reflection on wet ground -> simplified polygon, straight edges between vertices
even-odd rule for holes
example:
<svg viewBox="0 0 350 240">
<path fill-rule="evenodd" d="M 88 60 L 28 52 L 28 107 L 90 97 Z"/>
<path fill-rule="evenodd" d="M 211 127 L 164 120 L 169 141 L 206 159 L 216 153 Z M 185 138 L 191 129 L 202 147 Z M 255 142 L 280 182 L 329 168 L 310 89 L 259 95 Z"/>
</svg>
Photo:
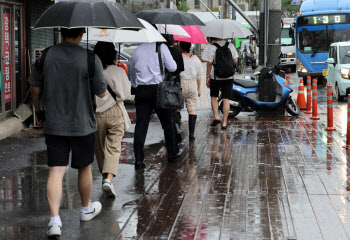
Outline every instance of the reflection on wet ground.
<svg viewBox="0 0 350 240">
<path fill-rule="evenodd" d="M 342 148 L 346 140 L 346 104 L 337 104 L 334 108 L 334 125 L 338 130 L 334 132 L 325 131 L 327 106 L 321 97 L 318 113 L 321 120 L 317 121 L 309 120 L 310 116 L 303 113 L 298 118 L 285 116 L 277 117 L 260 117 L 249 114 L 241 114 L 236 118 L 230 120 L 229 129 L 224 131 L 219 128 L 209 127 L 210 110 L 204 109 L 198 111 L 199 118 L 196 129 L 196 139 L 194 143 L 184 142 L 185 152 L 174 165 L 167 163 L 162 131 L 155 117 L 152 121 L 148 145 L 145 154 L 148 167 L 144 170 L 135 171 L 133 165 L 134 159 L 132 147 L 133 129 L 129 131 L 124 138 L 118 175 L 114 182 L 118 194 L 115 200 L 105 198 L 101 190 L 101 180 L 96 163 L 93 164 L 94 182 L 92 198 L 103 202 L 102 214 L 92 221 L 85 223 L 79 221 L 79 210 L 80 202 L 77 187 L 77 172 L 69 168 L 64 179 L 63 197 L 61 211 L 64 227 L 62 239 L 209 239 L 350 239 L 350 151 Z M 0 171 L 0 239 L 45 239 L 46 225 L 48 221 L 48 210 L 45 186 L 48 173 L 45 150 L 41 149 L 28 154 L 30 165 L 11 171 Z M 185 121 L 182 128 L 187 132 L 187 125 Z M 20 142 L 24 145 L 29 139 Z"/>
</svg>

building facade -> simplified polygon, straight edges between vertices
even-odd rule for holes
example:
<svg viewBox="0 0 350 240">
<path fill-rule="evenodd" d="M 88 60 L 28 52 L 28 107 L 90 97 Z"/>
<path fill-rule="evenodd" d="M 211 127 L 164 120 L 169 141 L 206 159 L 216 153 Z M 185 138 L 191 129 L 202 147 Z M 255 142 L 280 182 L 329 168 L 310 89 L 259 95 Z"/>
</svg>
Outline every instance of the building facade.
<svg viewBox="0 0 350 240">
<path fill-rule="evenodd" d="M 23 101 L 29 89 L 27 82 L 27 78 L 30 73 L 30 68 L 34 59 L 34 49 L 47 47 L 54 44 L 56 39 L 54 30 L 34 30 L 30 28 L 39 17 L 54 1 L 49 0 L 0 0 L 0 54 L 1 58 L 0 63 L 0 121 L 7 118 L 12 117 L 14 112 Z"/>
<path fill-rule="evenodd" d="M 0 0 L 0 54 L 1 58 L 0 63 L 0 120 L 13 115 L 13 110 L 16 109 L 17 103 L 20 102 L 23 95 L 23 85 L 25 64 L 24 59 L 24 51 L 25 47 L 24 42 L 24 24 L 23 1 L 19 0 Z"/>
</svg>

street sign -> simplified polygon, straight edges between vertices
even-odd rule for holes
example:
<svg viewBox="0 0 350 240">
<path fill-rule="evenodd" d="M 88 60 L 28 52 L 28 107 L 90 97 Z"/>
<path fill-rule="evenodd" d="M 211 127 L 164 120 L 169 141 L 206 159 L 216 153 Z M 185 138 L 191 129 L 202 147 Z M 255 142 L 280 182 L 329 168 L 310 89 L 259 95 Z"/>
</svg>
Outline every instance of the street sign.
<svg viewBox="0 0 350 240">
<path fill-rule="evenodd" d="M 290 3 L 293 5 L 301 5 L 301 0 L 294 0 Z"/>
</svg>

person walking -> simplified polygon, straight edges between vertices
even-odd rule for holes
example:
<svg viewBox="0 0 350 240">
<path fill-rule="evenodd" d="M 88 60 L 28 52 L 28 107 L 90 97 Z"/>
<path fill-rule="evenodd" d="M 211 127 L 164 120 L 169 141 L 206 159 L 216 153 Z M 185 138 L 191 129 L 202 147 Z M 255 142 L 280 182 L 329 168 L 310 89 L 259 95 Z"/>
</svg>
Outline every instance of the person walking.
<svg viewBox="0 0 350 240">
<path fill-rule="evenodd" d="M 131 96 L 131 85 L 127 76 L 125 70 L 115 65 L 116 57 L 117 52 L 116 52 L 114 44 L 109 42 L 98 42 L 95 46 L 94 51 L 99 58 L 101 59 L 103 67 L 103 73 L 108 85 L 108 91 L 105 97 L 101 98 L 96 98 L 96 103 L 97 107 L 96 112 L 97 128 L 96 151 L 96 157 L 98 162 L 98 166 L 103 178 L 102 189 L 105 193 L 107 197 L 115 197 L 116 193 L 113 184 L 113 179 L 117 174 L 119 159 L 121 152 L 121 144 L 125 131 L 130 127 L 131 123 L 125 108 L 123 101 Z"/>
<path fill-rule="evenodd" d="M 166 34 L 162 34 L 162 35 L 167 41 L 167 43 L 166 43 L 169 49 L 171 55 L 176 63 L 177 67 L 175 71 L 171 73 L 172 75 L 176 77 L 176 81 L 180 83 L 180 74 L 183 70 L 184 72 L 184 63 L 182 55 L 182 50 L 181 52 L 180 46 L 176 45 L 174 39 L 173 35 Z"/>
<path fill-rule="evenodd" d="M 198 57 L 190 53 L 191 43 L 185 42 L 180 42 L 180 46 L 182 50 L 182 54 L 184 62 L 185 71 L 181 72 L 180 74 L 183 97 L 183 102 L 186 103 L 186 107 L 189 115 L 188 125 L 189 124 L 189 140 L 195 140 L 194 133 L 197 116 L 195 112 L 195 108 L 197 103 L 197 96 L 200 97 L 201 95 L 200 87 L 200 83 L 203 73 L 203 69 L 202 64 Z"/>
<path fill-rule="evenodd" d="M 180 78 L 180 73 L 185 70 L 184 69 L 184 63 L 180 46 L 175 43 L 173 35 L 166 34 L 162 34 L 162 35 L 167 41 L 167 45 L 172 56 L 177 65 L 177 69 L 172 73 L 171 74 L 176 77 L 176 81 L 180 83 L 181 85 Z M 181 142 L 182 141 L 181 136 L 181 132 L 177 132 L 182 130 L 180 130 L 181 122 L 181 116 L 180 109 L 177 109 L 172 112 L 174 121 L 174 123 L 178 124 L 178 128 L 175 127 L 176 136 L 180 136 L 176 138 L 181 140 L 177 142 Z"/>
<path fill-rule="evenodd" d="M 36 113 L 36 122 L 43 127 L 47 149 L 49 172 L 47 184 L 47 195 L 50 212 L 50 220 L 47 233 L 48 237 L 61 236 L 62 223 L 59 215 L 59 211 L 62 194 L 62 182 L 69 160 L 70 151 L 72 154 L 71 167 L 78 170 L 78 187 L 82 204 L 80 211 L 80 221 L 89 221 L 101 212 L 102 206 L 98 201 L 91 203 L 90 199 L 93 182 L 91 168 L 91 164 L 94 160 L 96 121 L 94 116 L 93 101 L 94 94 L 101 98 L 106 95 L 106 81 L 103 75 L 102 63 L 97 56 L 92 64 L 95 68 L 93 79 L 89 81 L 88 55 L 87 50 L 79 46 L 85 28 L 67 29 L 62 28 L 61 32 L 64 42 L 51 47 L 34 66 L 29 82 L 32 86 L 31 94 Z M 93 96 L 90 91 L 92 86 Z"/>
<path fill-rule="evenodd" d="M 174 124 L 171 110 L 165 109 L 161 109 L 156 107 L 158 84 L 163 81 L 163 77 L 161 73 L 158 57 L 158 51 L 161 50 L 161 58 L 164 66 L 169 72 L 173 72 L 177 69 L 177 65 L 172 57 L 168 48 L 165 44 L 147 43 L 143 43 L 133 52 L 130 65 L 130 71 L 131 85 L 135 88 L 136 122 L 134 137 L 135 169 L 141 169 L 146 167 L 144 160 L 144 146 L 149 124 L 150 118 L 154 109 L 159 119 L 164 130 L 165 141 L 168 152 L 168 162 L 174 162 L 177 157 L 181 155 L 175 137 Z"/>
<path fill-rule="evenodd" d="M 234 73 L 235 64 L 237 64 L 238 58 L 238 54 L 233 44 L 226 41 L 222 39 L 217 39 L 217 41 L 211 45 L 209 47 L 207 51 L 203 53 L 202 58 L 205 61 L 207 61 L 207 86 L 210 88 L 211 104 L 214 115 L 214 119 L 210 126 L 216 126 L 221 123 L 221 127 L 223 130 L 227 129 L 227 120 L 230 109 L 229 101 L 232 97 L 232 93 Z M 219 95 L 220 90 L 222 95 L 223 101 L 223 115 L 222 124 L 218 112 L 218 103 L 217 99 Z"/>
<path fill-rule="evenodd" d="M 213 44 L 217 42 L 217 38 L 209 37 L 211 38 L 207 38 L 207 41 L 211 43 L 207 45 L 206 45 L 204 49 L 202 54 L 202 58 L 201 60 L 202 62 L 206 62 L 208 61 L 203 59 L 203 55 L 206 56 L 209 54 L 208 52 L 211 46 L 211 44 Z"/>
</svg>

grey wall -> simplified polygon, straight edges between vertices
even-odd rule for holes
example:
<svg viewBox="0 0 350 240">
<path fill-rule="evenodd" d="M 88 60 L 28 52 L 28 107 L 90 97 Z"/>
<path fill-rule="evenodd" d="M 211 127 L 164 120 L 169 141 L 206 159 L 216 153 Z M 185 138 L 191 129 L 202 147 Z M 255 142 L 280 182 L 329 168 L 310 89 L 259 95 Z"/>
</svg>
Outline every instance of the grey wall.
<svg viewBox="0 0 350 240">
<path fill-rule="evenodd" d="M 142 10 L 147 10 L 161 8 L 165 8 L 170 6 L 170 1 L 168 0 L 121 0 L 121 1 L 124 5 L 125 6 L 134 13 L 136 13 Z"/>
</svg>

